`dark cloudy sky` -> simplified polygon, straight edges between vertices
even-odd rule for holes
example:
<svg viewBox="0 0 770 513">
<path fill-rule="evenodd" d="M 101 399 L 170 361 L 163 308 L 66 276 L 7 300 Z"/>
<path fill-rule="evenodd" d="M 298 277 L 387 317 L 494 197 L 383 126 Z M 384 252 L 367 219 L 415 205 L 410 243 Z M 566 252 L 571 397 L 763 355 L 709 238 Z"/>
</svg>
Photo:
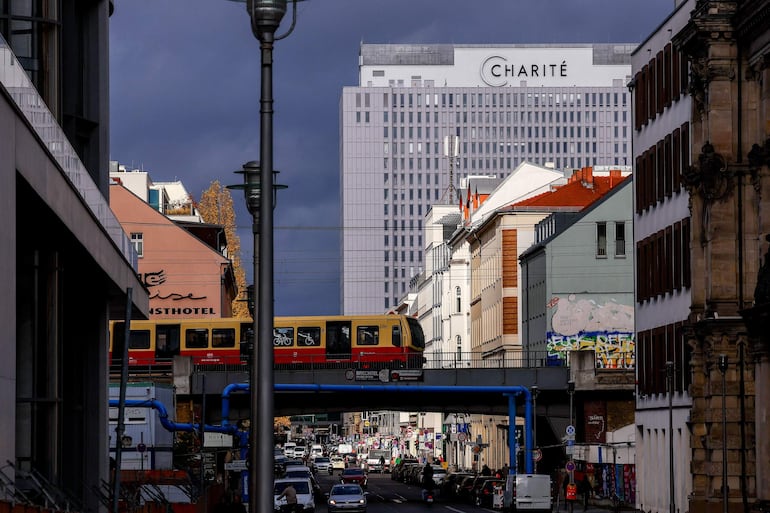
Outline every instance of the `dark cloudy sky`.
<svg viewBox="0 0 770 513">
<path fill-rule="evenodd" d="M 342 86 L 357 85 L 359 43 L 638 43 L 648 36 L 674 9 L 674 0 L 308 0 L 299 3 L 296 30 L 276 45 L 274 55 L 274 166 L 281 171 L 278 181 L 290 187 L 280 193 L 275 215 L 275 315 L 318 315 L 339 313 L 340 212 L 339 207 L 339 102 Z M 111 159 L 149 172 L 155 181 L 181 180 L 196 200 L 214 179 L 225 185 L 241 182 L 240 176 L 232 173 L 245 162 L 259 159 L 260 52 L 243 3 L 224 0 L 115 0 L 115 11 L 111 19 Z M 239 191 L 234 196 L 243 253 L 241 258 L 250 272 L 252 261 L 250 219 Z M 290 25 L 290 10 L 281 31 Z"/>
</svg>

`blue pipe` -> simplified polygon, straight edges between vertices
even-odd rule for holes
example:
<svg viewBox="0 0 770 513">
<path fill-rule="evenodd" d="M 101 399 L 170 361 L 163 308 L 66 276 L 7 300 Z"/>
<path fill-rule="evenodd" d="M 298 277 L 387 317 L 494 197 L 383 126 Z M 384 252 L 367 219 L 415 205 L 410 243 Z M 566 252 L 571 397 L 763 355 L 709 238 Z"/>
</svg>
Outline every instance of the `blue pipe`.
<svg viewBox="0 0 770 513">
<path fill-rule="evenodd" d="M 410 392 L 421 393 L 425 392 L 440 393 L 500 393 L 508 397 L 510 474 L 517 474 L 515 429 L 516 409 L 515 397 L 523 394 L 525 402 L 525 432 L 530 436 L 525 436 L 525 469 L 528 474 L 533 473 L 534 466 L 531 430 L 532 426 L 532 397 L 529 389 L 523 386 L 436 386 L 390 385 L 375 385 L 297 384 L 274 384 L 274 391 L 333 392 L 348 392 L 353 391 L 368 392 L 396 392 L 405 393 Z M 126 406 L 155 408 L 158 412 L 162 426 L 169 431 L 184 431 L 189 432 L 201 430 L 198 423 L 177 423 L 169 420 L 165 406 L 157 400 L 126 400 Z M 251 391 L 248 383 L 229 384 L 222 392 L 222 425 L 218 426 L 204 425 L 204 431 L 233 434 L 238 430 L 236 426 L 229 424 L 229 397 L 232 392 L 241 391 Z M 112 407 L 119 407 L 118 400 L 111 399 L 108 404 Z"/>
<path fill-rule="evenodd" d="M 161 424 L 166 430 L 171 431 L 196 432 L 200 430 L 200 424 L 196 423 L 179 423 L 172 421 L 168 418 L 168 413 L 164 405 L 156 400 L 153 399 L 149 400 L 125 400 L 125 406 L 130 407 L 141 407 L 152 408 L 157 410 Z M 204 431 L 232 434 L 236 431 L 235 426 L 216 426 L 204 425 Z M 115 399 L 109 399 L 109 407 L 119 407 L 119 400 Z"/>
<path fill-rule="evenodd" d="M 229 397 L 232 392 L 243 391 L 250 391 L 249 383 L 237 383 L 235 384 L 231 384 L 226 386 L 222 393 L 222 426 L 229 426 Z"/>
<path fill-rule="evenodd" d="M 509 469 L 510 474 L 516 474 L 516 457 L 515 428 L 516 410 L 515 397 L 523 394 L 525 402 L 525 455 L 525 472 L 531 475 L 534 471 L 534 466 L 532 440 L 532 397 L 529 389 L 523 386 L 451 386 L 431 385 L 421 386 L 392 384 L 388 385 L 371 384 L 367 385 L 309 384 L 274 384 L 274 391 L 329 392 L 349 392 L 353 391 L 368 392 L 410 392 L 421 393 L 425 392 L 442 393 L 496 393 L 508 395 L 509 437 L 509 459 L 511 463 Z M 249 383 L 227 385 L 223 393 L 222 404 L 223 425 L 227 425 L 229 413 L 229 394 L 234 390 L 249 391 Z"/>
</svg>

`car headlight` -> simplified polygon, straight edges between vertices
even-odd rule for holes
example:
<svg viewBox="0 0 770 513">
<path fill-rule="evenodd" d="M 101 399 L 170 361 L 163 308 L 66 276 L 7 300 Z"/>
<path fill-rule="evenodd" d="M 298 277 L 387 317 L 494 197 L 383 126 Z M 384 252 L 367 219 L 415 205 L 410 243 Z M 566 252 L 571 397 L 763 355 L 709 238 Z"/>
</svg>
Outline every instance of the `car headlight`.
<svg viewBox="0 0 770 513">
<path fill-rule="evenodd" d="M 366 502 L 366 500 L 362 498 L 362 499 L 359 500 L 360 505 L 361 504 L 365 504 Z"/>
<path fill-rule="evenodd" d="M 332 505 L 336 505 L 336 500 L 332 499 L 331 498 L 328 502 L 328 504 Z"/>
</svg>

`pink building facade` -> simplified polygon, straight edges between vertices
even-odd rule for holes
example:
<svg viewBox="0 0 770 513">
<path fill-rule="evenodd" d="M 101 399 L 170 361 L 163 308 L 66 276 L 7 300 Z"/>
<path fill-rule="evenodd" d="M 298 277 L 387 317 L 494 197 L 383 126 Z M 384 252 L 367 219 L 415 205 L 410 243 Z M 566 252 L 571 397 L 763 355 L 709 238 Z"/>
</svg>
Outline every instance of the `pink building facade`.
<svg viewBox="0 0 770 513">
<path fill-rule="evenodd" d="M 110 186 L 110 206 L 125 231 L 136 247 L 139 255 L 138 275 L 140 280 L 149 292 L 150 318 L 215 318 L 232 316 L 232 301 L 236 296 L 237 290 L 231 261 L 213 246 L 174 222 L 118 183 Z M 209 225 L 212 231 L 220 230 L 222 239 L 225 231 L 220 227 Z"/>
</svg>

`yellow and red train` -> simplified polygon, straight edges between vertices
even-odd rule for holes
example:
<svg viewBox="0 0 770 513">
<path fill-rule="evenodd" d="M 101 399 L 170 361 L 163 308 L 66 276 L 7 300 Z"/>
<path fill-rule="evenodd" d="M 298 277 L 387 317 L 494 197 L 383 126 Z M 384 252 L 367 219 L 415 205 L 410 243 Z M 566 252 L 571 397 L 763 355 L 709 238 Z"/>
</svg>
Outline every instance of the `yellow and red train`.
<svg viewBox="0 0 770 513">
<path fill-rule="evenodd" d="M 355 362 L 369 367 L 392 366 L 403 368 L 418 368 L 422 366 L 425 343 L 423 331 L 415 318 L 403 315 L 384 314 L 359 316 L 319 316 L 275 317 L 273 332 L 274 361 L 276 366 L 299 365 L 318 367 L 343 367 Z M 189 356 L 194 364 L 245 364 L 250 350 L 253 324 L 250 318 L 213 318 L 209 319 L 163 319 L 131 321 L 128 348 L 129 366 L 149 366 L 170 365 L 174 356 Z M 110 321 L 110 360 L 114 365 L 123 357 L 125 340 L 125 321 Z"/>
</svg>

